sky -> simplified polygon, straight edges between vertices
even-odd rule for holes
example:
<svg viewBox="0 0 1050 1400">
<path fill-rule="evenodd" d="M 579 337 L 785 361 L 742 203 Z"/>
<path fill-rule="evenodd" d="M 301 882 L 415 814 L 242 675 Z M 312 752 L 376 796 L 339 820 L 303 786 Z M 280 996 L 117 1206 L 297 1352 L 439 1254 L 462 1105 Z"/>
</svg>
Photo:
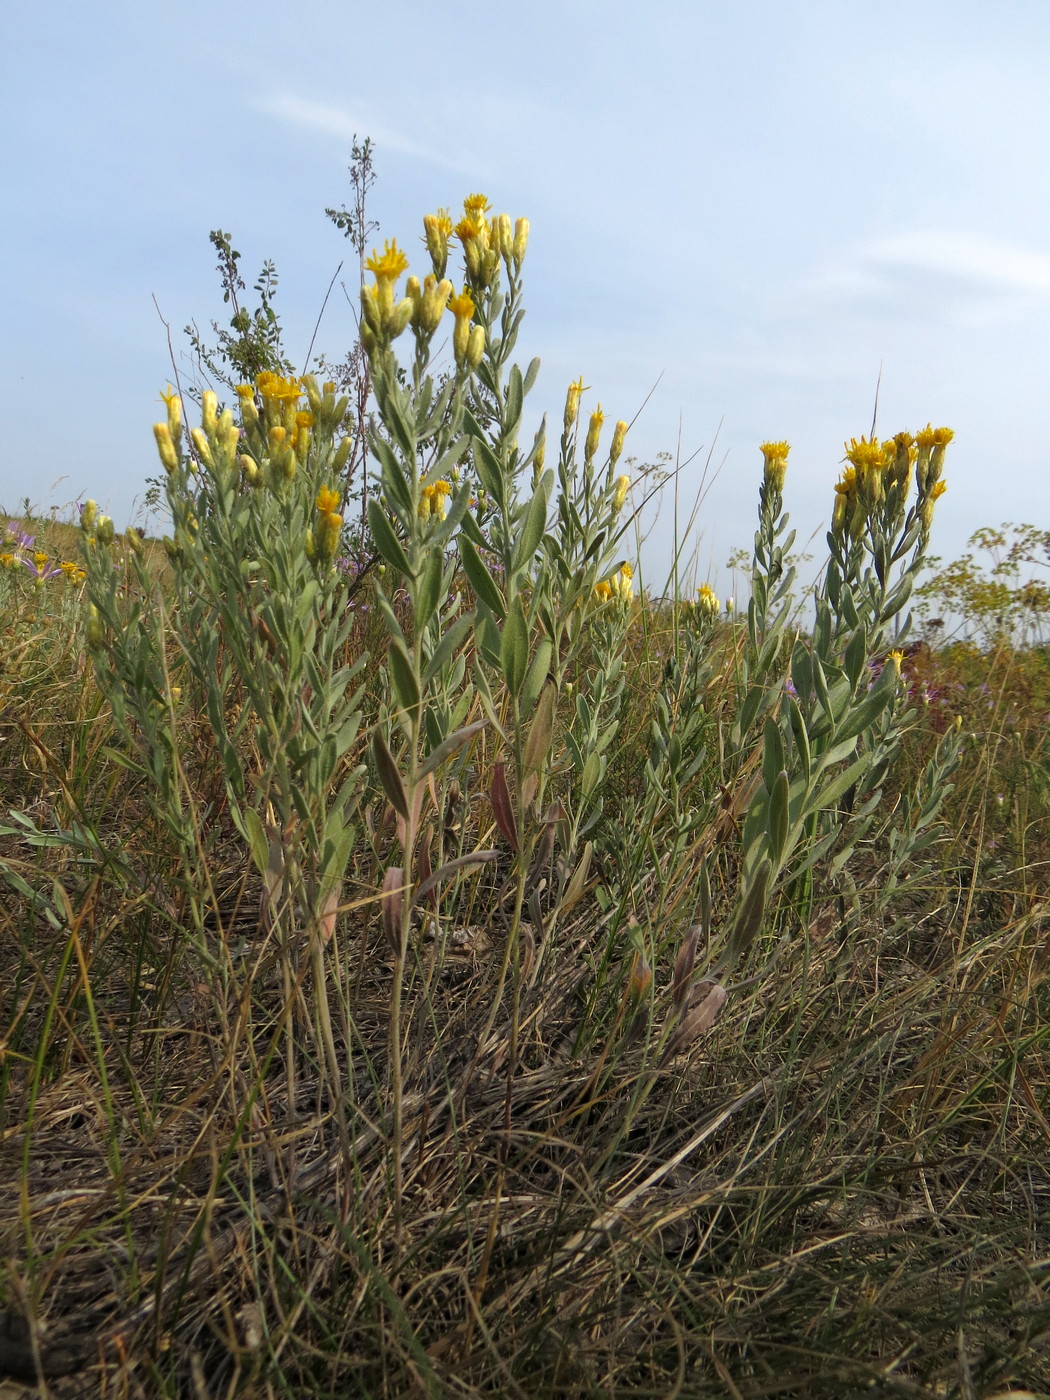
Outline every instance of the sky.
<svg viewBox="0 0 1050 1400">
<path fill-rule="evenodd" d="M 347 172 L 353 136 L 372 138 L 378 176 L 368 212 L 425 273 L 421 215 L 482 190 L 497 211 L 531 219 L 520 359 L 543 361 L 528 411 L 559 421 L 567 383 L 581 375 L 608 419 L 635 419 L 626 449 L 644 463 L 669 452 L 677 466 L 679 529 L 705 492 L 688 545 L 701 579 L 724 579 L 729 552 L 752 541 L 763 439 L 792 443 L 785 500 L 802 542 L 826 528 L 845 440 L 871 430 L 877 389 L 879 434 L 946 423 L 955 429 L 933 541 L 936 553 L 957 558 L 974 529 L 1010 521 L 1049 525 L 1047 394 L 1050 386 L 1050 4 L 1037 0 L 649 0 L 533 0 L 529 3 L 302 0 L 296 5 L 98 0 L 6 7 L 3 19 L 0 294 L 4 326 L 0 388 L 0 507 L 44 511 L 94 496 L 123 527 L 139 514 L 146 478 L 159 474 L 151 432 L 171 370 L 165 321 L 184 374 L 185 327 L 224 315 L 209 230 L 230 231 L 249 287 L 265 259 L 276 262 L 287 353 L 301 363 L 336 266 L 345 261 L 317 335 L 316 347 L 339 359 L 354 339 L 354 254 L 323 210 L 350 202 Z M 643 555 L 654 574 L 672 554 L 674 493 L 667 489 Z"/>
</svg>

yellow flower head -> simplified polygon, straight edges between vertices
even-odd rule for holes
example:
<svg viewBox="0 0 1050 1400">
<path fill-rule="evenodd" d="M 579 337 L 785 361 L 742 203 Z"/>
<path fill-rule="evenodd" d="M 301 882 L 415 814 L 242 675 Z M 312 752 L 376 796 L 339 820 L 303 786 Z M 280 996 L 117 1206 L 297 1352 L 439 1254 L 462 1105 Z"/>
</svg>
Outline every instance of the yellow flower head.
<svg viewBox="0 0 1050 1400">
<path fill-rule="evenodd" d="M 468 196 L 464 201 L 464 212 L 469 219 L 478 220 L 487 213 L 491 206 L 487 197 L 480 193 L 475 193 Z"/>
<path fill-rule="evenodd" d="M 429 244 L 429 236 L 433 234 L 447 239 L 452 233 L 453 223 L 447 209 L 441 207 L 436 214 L 424 216 L 424 227 L 428 236 L 427 240 Z"/>
<path fill-rule="evenodd" d="M 15 557 L 13 552 L 7 551 L 0 553 L 0 566 L 10 569 L 15 566 Z"/>
<path fill-rule="evenodd" d="M 465 319 L 469 322 L 473 317 L 475 310 L 475 305 L 468 290 L 465 288 L 458 296 L 452 296 L 448 303 L 448 309 L 458 321 Z"/>
<path fill-rule="evenodd" d="M 954 438 L 954 430 L 944 427 L 934 429 L 928 424 L 926 428 L 919 431 L 916 435 L 916 443 L 921 448 L 930 449 L 937 446 L 944 447 Z"/>
<path fill-rule="evenodd" d="M 835 488 L 837 494 L 846 497 L 850 497 L 856 493 L 857 481 L 856 467 L 851 466 L 844 469 L 841 478 Z"/>
<path fill-rule="evenodd" d="M 385 240 L 384 251 L 381 257 L 375 249 L 365 264 L 368 271 L 372 272 L 378 282 L 393 283 L 409 267 L 409 260 L 395 240 Z"/>
<path fill-rule="evenodd" d="M 475 309 L 475 305 L 467 289 L 465 287 L 460 295 L 452 297 L 447 306 L 456 319 L 453 334 L 453 348 L 455 360 L 458 367 L 463 368 L 467 362 L 469 349 L 471 322 Z"/>
<path fill-rule="evenodd" d="M 895 663 L 899 672 L 904 662 L 904 653 L 898 649 L 891 649 L 887 656 L 887 660 Z"/>
<path fill-rule="evenodd" d="M 769 441 L 759 445 L 764 459 L 764 483 L 779 492 L 782 492 L 787 468 L 787 459 L 790 449 L 787 441 Z"/>
<path fill-rule="evenodd" d="M 455 226 L 454 233 L 461 243 L 465 244 L 471 241 L 482 241 L 487 245 L 489 238 L 489 226 L 486 220 L 466 217 Z"/>
<path fill-rule="evenodd" d="M 930 498 L 935 501 L 939 499 L 944 494 L 947 489 L 947 483 L 942 480 L 935 483 L 932 489 Z"/>
<path fill-rule="evenodd" d="M 845 449 L 846 459 L 861 473 L 868 470 L 879 468 L 883 465 L 885 457 L 884 445 L 877 439 L 860 438 L 862 439 L 852 439 Z M 895 444 L 891 443 L 888 445 L 895 450 Z"/>
<path fill-rule="evenodd" d="M 256 380 L 258 391 L 264 402 L 279 405 L 297 403 L 302 395 L 301 380 L 297 378 L 280 376 L 270 371 L 263 371 Z"/>
<path fill-rule="evenodd" d="M 319 492 L 316 501 L 316 509 L 323 514 L 328 514 L 336 511 L 340 504 L 341 498 L 337 492 L 324 485 Z"/>
<path fill-rule="evenodd" d="M 166 391 L 161 391 L 160 397 L 166 406 L 168 427 L 174 441 L 178 440 L 182 430 L 182 406 L 180 393 L 169 385 Z"/>
<path fill-rule="evenodd" d="M 244 400 L 254 398 L 255 388 L 252 384 L 244 383 L 235 386 L 235 392 L 239 399 Z"/>
</svg>

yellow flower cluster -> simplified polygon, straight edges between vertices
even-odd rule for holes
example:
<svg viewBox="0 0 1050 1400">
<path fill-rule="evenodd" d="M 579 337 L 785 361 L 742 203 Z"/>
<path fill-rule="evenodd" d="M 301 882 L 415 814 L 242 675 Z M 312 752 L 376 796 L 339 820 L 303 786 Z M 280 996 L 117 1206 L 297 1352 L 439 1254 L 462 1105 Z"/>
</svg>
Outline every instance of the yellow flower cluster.
<svg viewBox="0 0 1050 1400">
<path fill-rule="evenodd" d="M 270 371 L 264 371 L 257 377 L 256 388 L 264 403 L 284 406 L 297 404 L 303 393 L 301 378 L 280 376 Z M 243 399 L 243 391 L 251 386 L 238 386 L 236 391 Z"/>
<path fill-rule="evenodd" d="M 422 488 L 421 497 L 418 508 L 418 513 L 421 519 L 428 520 L 433 517 L 439 520 L 444 520 L 447 513 L 447 506 L 446 501 L 452 490 L 451 482 L 440 480 Z"/>
<path fill-rule="evenodd" d="M 629 604 L 633 599 L 633 567 L 625 561 L 608 580 L 603 580 L 596 585 L 592 594 L 592 603 L 601 604 L 613 601 Z"/>
<path fill-rule="evenodd" d="M 712 587 L 705 583 L 697 589 L 697 598 L 695 606 L 698 611 L 707 618 L 714 618 L 719 614 L 721 606 L 719 598 Z"/>
<path fill-rule="evenodd" d="M 923 529 L 928 534 L 931 527 L 934 504 L 946 488 L 941 478 L 945 448 L 953 436 L 952 429 L 927 427 L 914 436 L 904 431 L 885 441 L 872 438 L 852 439 L 845 447 L 846 464 L 837 485 L 831 530 L 837 535 L 848 533 L 851 538 L 858 540 L 868 521 L 878 512 L 887 524 L 895 526 L 902 521 L 913 468 L 919 497 L 918 510 Z"/>
<path fill-rule="evenodd" d="M 406 284 L 406 293 L 413 306 L 410 322 L 418 338 L 429 340 L 439 325 L 453 292 L 453 283 L 446 279 L 438 280 L 434 274 L 427 274 L 421 287 L 417 277 L 410 277 Z"/>
<path fill-rule="evenodd" d="M 448 308 L 455 318 L 453 334 L 453 350 L 457 368 L 476 370 L 484 351 L 485 341 L 485 327 L 471 323 L 476 307 L 469 291 L 465 286 L 463 291 L 448 302 Z"/>
<path fill-rule="evenodd" d="M 529 232 L 529 220 L 518 217 L 513 226 L 507 214 L 486 218 L 491 205 L 485 195 L 479 193 L 468 196 L 464 203 L 464 217 L 453 227 L 447 211 L 441 210 L 438 215 L 425 218 L 426 243 L 432 259 L 436 276 L 443 277 L 446 265 L 448 238 L 454 235 L 462 246 L 468 279 L 476 288 L 485 289 L 496 279 L 501 258 L 510 274 L 517 275 L 524 260 Z"/>
<path fill-rule="evenodd" d="M 409 296 L 397 301 L 394 288 L 398 279 L 409 266 L 408 259 L 395 240 L 386 240 L 382 254 L 375 252 L 366 260 L 366 268 L 376 277 L 373 286 L 362 285 L 361 300 L 363 316 L 361 327 L 362 343 L 370 354 L 378 348 L 385 348 L 404 331 L 413 314 L 413 301 Z"/>
</svg>

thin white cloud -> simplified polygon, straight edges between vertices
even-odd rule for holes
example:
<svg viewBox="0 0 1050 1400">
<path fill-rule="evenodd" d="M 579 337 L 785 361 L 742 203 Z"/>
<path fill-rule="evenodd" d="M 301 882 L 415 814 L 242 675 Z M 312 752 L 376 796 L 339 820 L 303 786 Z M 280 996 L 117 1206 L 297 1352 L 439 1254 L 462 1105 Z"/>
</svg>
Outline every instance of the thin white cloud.
<svg viewBox="0 0 1050 1400">
<path fill-rule="evenodd" d="M 356 138 L 370 137 L 379 148 L 398 153 L 463 174 L 473 175 L 477 172 L 389 127 L 376 122 L 362 113 L 352 113 L 339 106 L 297 97 L 291 94 L 282 94 L 260 103 L 261 109 L 290 124 L 333 136 L 348 144 Z"/>
<path fill-rule="evenodd" d="M 873 243 L 861 252 L 861 260 L 891 272 L 895 270 L 935 274 L 968 282 L 981 289 L 1050 293 L 1050 257 L 1032 250 L 963 233 L 947 231 L 927 231 L 905 234 Z"/>
<path fill-rule="evenodd" d="M 880 239 L 858 247 L 807 277 L 787 300 L 793 313 L 800 298 L 812 309 L 825 313 L 831 308 L 852 308 L 870 315 L 899 317 L 910 312 L 954 324 L 994 324 L 1014 320 L 1050 294 L 1050 256 L 1034 249 L 958 231 L 920 230 Z"/>
</svg>

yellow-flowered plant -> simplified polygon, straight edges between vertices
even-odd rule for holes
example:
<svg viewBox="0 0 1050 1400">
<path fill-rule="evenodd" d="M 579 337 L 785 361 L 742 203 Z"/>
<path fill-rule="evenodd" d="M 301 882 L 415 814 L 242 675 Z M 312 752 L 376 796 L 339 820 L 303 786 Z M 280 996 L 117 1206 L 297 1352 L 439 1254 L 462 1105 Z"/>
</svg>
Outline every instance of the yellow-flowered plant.
<svg viewBox="0 0 1050 1400">
<path fill-rule="evenodd" d="M 198 872 L 209 842 L 203 816 L 184 803 L 175 691 L 189 692 L 195 712 L 206 718 L 223 775 L 229 813 L 263 879 L 262 932 L 274 939 L 287 993 L 306 979 L 313 992 L 310 1016 L 289 1022 L 286 1049 L 290 1091 L 295 1098 L 297 1042 L 312 1041 L 335 1083 L 346 1075 L 335 1054 L 327 1000 L 328 956 L 347 862 L 355 837 L 353 809 L 362 774 L 344 764 L 360 723 L 358 675 L 364 658 L 345 663 L 344 647 L 351 623 L 345 578 L 333 568 L 342 529 L 340 479 L 352 444 L 342 431 L 348 402 L 314 380 L 266 371 L 251 385 L 238 385 L 235 406 L 221 406 L 213 392 L 203 393 L 200 425 L 189 431 L 190 454 L 184 448 L 180 398 L 165 393 L 166 421 L 154 426 L 173 529 L 164 545 L 171 565 L 173 598 L 168 605 L 153 587 L 140 539 L 129 531 L 130 566 L 138 586 L 123 600 L 119 570 L 111 555 L 112 524 L 90 501 L 81 515 L 89 604 L 87 639 L 128 755 L 148 778 L 151 801 L 180 848 L 200 948 L 204 949 L 207 883 Z M 379 279 L 397 262 L 389 251 Z"/>
</svg>

